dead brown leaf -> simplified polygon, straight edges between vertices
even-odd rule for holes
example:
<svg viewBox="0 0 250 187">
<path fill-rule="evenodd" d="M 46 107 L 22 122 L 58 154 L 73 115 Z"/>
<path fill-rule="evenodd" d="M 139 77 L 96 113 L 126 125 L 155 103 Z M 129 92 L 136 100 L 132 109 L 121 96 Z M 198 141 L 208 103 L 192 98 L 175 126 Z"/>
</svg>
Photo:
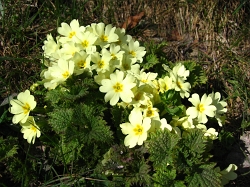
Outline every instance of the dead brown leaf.
<svg viewBox="0 0 250 187">
<path fill-rule="evenodd" d="M 138 25 L 139 22 L 145 14 L 143 11 L 138 14 L 137 15 L 128 17 L 126 21 L 123 23 L 122 28 L 127 29 L 125 30 L 130 29 L 131 29 L 135 27 L 137 25 Z"/>
</svg>

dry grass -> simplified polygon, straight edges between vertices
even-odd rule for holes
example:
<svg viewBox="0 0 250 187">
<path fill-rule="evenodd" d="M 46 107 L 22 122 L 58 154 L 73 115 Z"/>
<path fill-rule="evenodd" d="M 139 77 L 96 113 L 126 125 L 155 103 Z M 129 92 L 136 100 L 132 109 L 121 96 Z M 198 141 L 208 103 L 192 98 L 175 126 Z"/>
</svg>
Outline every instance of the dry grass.
<svg viewBox="0 0 250 187">
<path fill-rule="evenodd" d="M 1 73 L 0 82 L 3 86 L 2 97 L 6 97 L 10 92 L 17 92 L 26 88 L 36 79 L 40 77 L 37 74 L 40 70 L 39 58 L 41 58 L 41 50 L 42 42 L 48 33 L 55 33 L 57 25 L 64 21 L 68 22 L 75 17 L 83 24 L 87 25 L 93 22 L 100 22 L 111 23 L 119 27 L 131 16 L 136 15 L 143 11 L 145 15 L 136 27 L 127 32 L 138 38 L 143 42 L 151 40 L 159 42 L 163 41 L 167 41 L 169 45 L 164 50 L 168 59 L 173 61 L 194 59 L 203 65 L 211 79 L 215 80 L 219 79 L 223 85 L 221 88 L 226 90 L 228 96 L 233 95 L 234 86 L 227 81 L 228 75 L 223 71 L 228 68 L 234 68 L 235 65 L 243 70 L 249 69 L 250 47 L 249 24 L 250 3 L 245 2 L 244 6 L 240 8 L 241 2 L 232 0 L 228 1 L 219 0 L 207 1 L 203 0 L 189 1 L 182 0 L 176 1 L 154 0 L 130 0 L 126 1 L 114 0 L 91 0 L 87 1 L 77 0 L 72 3 L 56 0 L 58 1 L 47 0 L 43 2 L 36 0 L 16 1 L 18 0 L 9 0 L 2 4 L 6 7 L 4 16 L 1 20 L 0 50 L 1 62 L 0 71 Z M 245 76 L 245 81 L 249 81 L 250 76 L 248 71 L 242 71 Z"/>
<path fill-rule="evenodd" d="M 232 75 L 236 78 L 243 74 L 245 78 L 245 82 L 249 81 L 250 77 L 249 72 L 244 70 L 249 69 L 250 49 L 250 33 L 249 29 L 250 21 L 248 18 L 250 11 L 250 3 L 246 1 L 243 5 L 241 1 L 231 1 L 216 0 L 210 1 L 200 0 L 192 1 L 182 0 L 176 1 L 154 0 L 130 0 L 126 1 L 114 0 L 90 0 L 88 1 L 76 0 L 71 3 L 61 0 L 54 1 L 50 0 L 43 1 L 33 0 L 20 1 L 14 0 L 6 0 L 3 6 L 6 7 L 4 16 L 1 18 L 0 53 L 1 58 L 0 75 L 0 84 L 4 86 L 0 94 L 3 98 L 11 93 L 20 91 L 29 87 L 32 82 L 39 78 L 38 73 L 41 67 L 40 63 L 42 43 L 48 33 L 55 33 L 57 25 L 63 21 L 68 22 L 74 18 L 79 19 L 80 23 L 85 25 L 102 21 L 120 27 L 130 16 L 134 16 L 143 11 L 145 15 L 134 29 L 128 30 L 128 33 L 136 37 L 143 42 L 148 41 L 157 41 L 155 42 L 167 41 L 168 45 L 164 50 L 169 61 L 188 60 L 192 59 L 201 63 L 209 75 L 211 82 L 209 86 L 212 89 L 221 89 L 226 91 L 226 96 L 231 99 L 229 103 L 232 113 L 238 112 L 237 117 L 241 117 L 243 105 L 242 99 L 239 99 L 244 92 L 240 94 L 236 97 L 234 93 L 235 85 L 227 81 Z M 238 68 L 237 72 L 228 73 L 228 69 L 234 69 Z M 230 104 L 235 103 L 235 99 L 241 103 L 236 107 Z"/>
</svg>

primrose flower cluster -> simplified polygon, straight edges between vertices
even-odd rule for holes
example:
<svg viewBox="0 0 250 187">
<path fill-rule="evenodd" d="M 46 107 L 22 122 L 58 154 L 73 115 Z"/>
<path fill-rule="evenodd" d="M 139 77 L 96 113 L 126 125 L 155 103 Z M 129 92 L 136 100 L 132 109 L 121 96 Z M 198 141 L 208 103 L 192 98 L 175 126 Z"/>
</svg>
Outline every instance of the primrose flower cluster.
<svg viewBox="0 0 250 187">
<path fill-rule="evenodd" d="M 26 139 L 27 139 L 28 143 L 33 143 L 34 145 L 35 139 L 36 137 L 40 137 L 41 133 L 39 128 L 36 124 L 33 116 L 29 116 L 30 111 L 31 111 L 35 108 L 37 103 L 36 102 L 33 95 L 30 95 L 30 91 L 28 90 L 24 91 L 26 92 L 22 92 L 18 94 L 17 99 L 12 99 L 10 102 L 11 106 L 12 105 L 9 109 L 10 112 L 14 115 L 12 119 L 12 122 L 15 124 L 20 123 L 21 127 L 22 127 L 21 131 L 23 134 L 23 138 Z"/>
<path fill-rule="evenodd" d="M 112 79 L 121 78 L 128 84 L 133 81 L 128 76 L 125 78 L 127 71 L 137 72 L 139 71 L 139 67 L 138 63 L 142 62 L 142 58 L 146 52 L 144 47 L 140 47 L 138 41 L 134 41 L 131 36 L 125 34 L 125 30 L 113 27 L 110 25 L 105 26 L 105 23 L 94 23 L 85 27 L 84 26 L 80 26 L 78 20 L 72 20 L 69 26 L 67 23 L 62 23 L 58 30 L 59 36 L 54 40 L 52 36 L 48 35 L 43 47 L 45 59 L 45 65 L 49 68 L 41 73 L 44 83 L 45 88 L 51 89 L 55 89 L 59 84 L 63 84 L 71 75 L 79 75 L 86 71 L 92 74 L 94 70 L 97 74 L 95 77 L 96 82 L 100 84 L 103 79 L 108 78 L 115 70 L 119 70 Z M 112 106 L 116 104 L 114 98 L 111 102 Z M 129 89 L 129 85 L 123 88 L 125 90 Z"/>
<path fill-rule="evenodd" d="M 216 139 L 218 134 L 213 128 L 207 129 L 206 124 L 208 120 L 207 116 L 216 118 L 221 127 L 224 122 L 223 114 L 227 111 L 226 106 L 226 102 L 220 101 L 221 97 L 219 92 L 209 94 L 209 95 L 204 94 L 200 99 L 199 95 L 195 93 L 190 97 L 191 84 L 187 81 L 190 73 L 182 63 L 178 63 L 173 69 L 163 66 L 167 74 L 163 77 L 157 78 L 158 74 L 153 72 L 145 72 L 140 66 L 146 53 L 145 48 L 140 46 L 138 41 L 136 41 L 129 35 L 125 35 L 125 30 L 100 23 L 94 23 L 85 27 L 79 25 L 78 20 L 72 20 L 70 24 L 62 23 L 58 30 L 59 35 L 54 39 L 51 34 L 48 35 L 43 47 L 45 59 L 42 62 L 48 67 L 41 72 L 42 82 L 45 88 L 51 90 L 64 85 L 66 80 L 72 76 L 77 76 L 86 72 L 93 76 L 96 83 L 100 86 L 99 91 L 105 94 L 104 100 L 113 106 L 127 107 L 131 109 L 128 122 L 120 124 L 121 130 L 125 137 L 124 144 L 130 148 L 140 145 L 148 138 L 149 133 L 159 129 L 167 129 L 174 133 L 180 134 L 182 129 L 187 130 L 193 128 L 203 129 L 205 138 Z M 18 95 L 17 99 L 10 102 L 11 105 L 10 112 L 14 114 L 13 123 L 19 123 L 23 126 L 22 131 L 29 143 L 34 143 L 35 137 L 39 137 L 41 133 L 32 116 L 29 116 L 29 112 L 35 108 L 36 104 L 33 97 L 28 90 Z M 161 117 L 160 111 L 155 105 L 161 103 L 160 94 L 168 91 L 173 90 L 179 93 L 182 99 L 187 98 L 193 106 L 189 107 L 181 118 L 174 116 L 169 124 L 166 119 Z"/>
</svg>

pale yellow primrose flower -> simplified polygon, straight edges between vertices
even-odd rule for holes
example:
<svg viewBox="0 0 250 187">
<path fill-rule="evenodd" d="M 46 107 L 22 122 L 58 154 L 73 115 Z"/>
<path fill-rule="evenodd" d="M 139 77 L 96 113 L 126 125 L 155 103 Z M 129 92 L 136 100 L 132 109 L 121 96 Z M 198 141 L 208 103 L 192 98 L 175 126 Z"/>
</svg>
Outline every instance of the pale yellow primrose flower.
<svg viewBox="0 0 250 187">
<path fill-rule="evenodd" d="M 177 123 L 178 121 L 182 126 L 184 129 L 190 129 L 196 127 L 193 125 L 193 121 L 190 117 L 184 116 L 186 117 L 183 117 L 179 119 L 178 119 Z"/>
<path fill-rule="evenodd" d="M 74 70 L 74 62 L 72 61 L 68 61 L 64 59 L 59 59 L 58 62 L 58 64 L 54 65 L 51 68 L 50 66 L 46 72 L 44 72 L 45 81 L 44 79 L 44 87 L 48 89 L 55 89 L 56 86 L 64 82 L 73 74 Z"/>
<path fill-rule="evenodd" d="M 73 60 L 75 64 L 74 67 L 74 74 L 79 75 L 83 73 L 85 71 L 91 72 L 90 62 L 91 58 L 92 57 L 85 52 L 83 51 L 78 52 L 80 53 L 76 53 L 72 59 L 72 62 Z"/>
<path fill-rule="evenodd" d="M 133 98 L 131 103 L 129 103 L 135 107 L 139 107 L 143 105 L 144 105 L 144 106 L 148 104 L 149 101 L 150 103 L 150 98 L 154 97 L 153 96 L 150 92 L 149 94 L 149 89 L 150 89 L 152 88 L 148 85 L 143 85 L 139 87 L 134 87 L 132 90 L 134 94 L 134 98 Z"/>
<path fill-rule="evenodd" d="M 57 30 L 60 35 L 62 35 L 62 36 L 59 40 L 59 42 L 64 43 L 68 42 L 69 41 L 75 41 L 73 42 L 77 41 L 77 37 L 76 36 L 79 32 L 83 32 L 85 31 L 85 27 L 83 26 L 80 27 L 78 20 L 75 19 L 70 22 L 70 25 L 67 25 L 69 24 L 63 22 L 62 24 L 61 22 L 61 27 L 57 27 L 59 28 Z"/>
<path fill-rule="evenodd" d="M 159 121 L 161 121 L 161 126 L 160 127 L 163 131 L 165 128 L 168 129 L 169 131 L 173 131 L 171 130 L 173 129 L 171 125 L 166 122 L 168 121 L 164 118 L 163 118 Z"/>
<path fill-rule="evenodd" d="M 15 125 L 16 124 L 21 121 L 23 123 L 25 123 L 29 115 L 30 111 L 34 109 L 36 106 L 36 102 L 33 95 L 30 95 L 30 91 L 28 90 L 24 91 L 26 92 L 22 92 L 18 94 L 17 99 L 12 99 L 10 102 L 11 106 L 12 105 L 9 109 L 9 112 L 15 115 L 13 116 L 12 121 Z"/>
<path fill-rule="evenodd" d="M 147 107 L 147 108 L 143 110 L 143 115 L 144 117 L 148 117 L 154 119 L 155 118 L 159 118 L 159 109 L 158 108 L 154 108 L 152 104 L 148 106 Z"/>
<path fill-rule="evenodd" d="M 198 124 L 197 123 L 196 128 L 201 129 L 204 133 L 204 137 L 208 137 L 212 140 L 213 140 L 217 139 L 218 133 L 214 128 L 211 128 L 207 129 L 207 127 L 203 124 Z"/>
<path fill-rule="evenodd" d="M 138 74 L 140 71 L 140 65 L 138 64 L 134 64 L 136 63 L 136 59 L 129 58 L 129 56 L 125 55 L 124 55 L 122 59 L 122 62 L 119 68 L 121 70 L 125 72 L 128 71 L 126 72 L 131 72 L 135 74 Z"/>
<path fill-rule="evenodd" d="M 143 143 L 147 138 L 147 131 L 150 129 L 151 125 L 150 126 L 151 121 L 150 118 L 143 118 L 141 111 L 137 108 L 134 108 L 131 112 L 129 116 L 129 122 L 131 123 L 126 123 L 120 124 L 120 126 L 122 129 L 122 133 L 126 135 L 127 135 L 124 140 L 124 142 L 125 146 L 129 146 L 129 148 L 133 148 L 134 147 L 138 144 L 138 145 L 142 145 Z"/>
<path fill-rule="evenodd" d="M 127 44 L 131 39 L 132 41 L 132 36 L 127 34 L 125 34 L 125 29 L 123 28 L 116 28 L 115 32 L 118 36 L 118 41 L 115 43 L 118 45 L 123 46 Z"/>
<path fill-rule="evenodd" d="M 184 78 L 176 76 L 175 76 L 171 74 L 171 76 L 169 77 L 171 77 L 173 82 L 172 83 L 172 88 L 176 90 L 174 91 L 178 91 L 180 92 L 180 96 L 183 98 L 186 97 L 187 99 L 190 95 L 189 90 L 190 92 L 191 86 L 189 82 L 185 82 Z"/>
<path fill-rule="evenodd" d="M 46 57 L 50 57 L 51 55 L 52 54 L 56 52 L 60 47 L 60 44 L 56 43 L 53 38 L 51 34 L 48 34 L 47 36 L 47 40 L 44 41 L 44 46 L 43 44 L 42 48 L 44 51 L 44 56 Z"/>
<path fill-rule="evenodd" d="M 146 54 L 145 47 L 141 47 L 138 41 L 134 41 L 133 39 L 131 40 L 130 40 L 127 46 L 124 46 L 124 49 L 127 55 L 129 55 L 130 59 L 131 58 L 137 59 L 135 60 L 140 63 L 143 61 L 143 56 Z"/>
<path fill-rule="evenodd" d="M 209 130 L 208 128 L 204 135 L 206 138 L 206 136 L 213 140 L 217 139 L 218 133 L 219 132 L 215 132 L 217 131 L 213 128 L 209 128 Z"/>
<path fill-rule="evenodd" d="M 116 27 L 112 27 L 112 25 L 110 24 L 105 26 L 105 24 L 104 23 L 100 23 L 96 24 L 97 23 L 92 23 L 91 26 L 93 32 L 98 38 L 96 42 L 96 45 L 100 45 L 100 46 L 105 48 L 109 47 L 109 44 L 113 42 L 117 42 L 118 40 L 118 36 L 119 35 L 115 34 Z"/>
<path fill-rule="evenodd" d="M 40 129 L 39 128 L 36 124 L 34 120 L 34 117 L 33 116 L 29 116 L 26 122 L 25 123 L 21 123 L 20 121 L 20 125 L 22 126 L 21 132 L 23 133 L 23 138 L 28 140 L 26 141 L 29 143 L 30 143 L 34 144 L 36 136 L 38 139 L 41 135 Z"/>
<path fill-rule="evenodd" d="M 122 63 L 123 55 L 125 52 L 121 50 L 120 46 L 119 45 L 111 44 L 110 47 L 110 53 L 112 58 L 110 62 L 110 66 L 111 65 L 115 67 L 119 68 L 120 64 Z"/>
<path fill-rule="evenodd" d="M 136 85 L 134 82 L 134 77 L 128 74 L 127 74 L 125 78 L 124 77 L 124 72 L 117 70 L 116 71 L 116 72 L 111 74 L 110 77 L 110 79 L 103 79 L 101 82 L 102 86 L 99 88 L 100 92 L 106 93 L 105 98 L 104 96 L 105 102 L 106 102 L 110 101 L 110 105 L 114 106 L 119 100 L 121 97 L 121 100 L 127 103 L 131 102 L 134 95 L 132 91 L 130 90 Z"/>
<path fill-rule="evenodd" d="M 110 74 L 114 73 L 111 71 L 106 71 L 105 73 L 101 73 L 94 76 L 94 80 L 97 84 L 102 85 L 101 82 L 103 79 L 109 79 L 110 78 Z"/>
<path fill-rule="evenodd" d="M 195 128 L 194 123 L 193 125 L 193 121 L 189 116 L 185 116 L 181 118 L 178 117 L 180 116 L 173 116 L 172 119 L 173 120 L 169 123 L 173 126 L 181 126 L 185 129 L 187 130 L 190 129 Z"/>
<path fill-rule="evenodd" d="M 171 77 L 167 76 L 166 75 L 163 79 L 161 78 L 157 80 L 157 83 L 159 92 L 163 93 L 171 89 L 172 89 L 173 86 L 172 85 L 173 83 L 171 82 L 173 82 Z"/>
<path fill-rule="evenodd" d="M 110 67 L 109 63 L 111 59 L 111 58 L 110 54 L 104 51 L 103 50 L 101 55 L 99 52 L 95 52 L 95 53 L 91 55 L 91 60 L 95 63 L 91 66 L 93 71 L 93 69 L 95 70 L 99 73 L 105 73 L 106 71 L 110 71 Z"/>
<path fill-rule="evenodd" d="M 61 49 L 60 50 L 61 54 L 63 54 L 63 58 L 67 60 L 73 59 L 71 58 L 74 57 L 75 53 L 80 51 L 80 48 L 75 45 L 75 42 L 70 41 L 70 42 L 65 43 L 63 44 Z"/>
<path fill-rule="evenodd" d="M 165 128 L 169 130 L 169 131 L 173 131 L 171 130 L 173 129 L 171 125 L 166 122 L 168 121 L 164 118 L 160 119 L 159 116 L 158 117 L 152 118 L 151 119 L 151 128 L 147 131 L 149 132 L 147 133 L 154 132 L 158 129 L 164 130 Z"/>
<path fill-rule="evenodd" d="M 163 64 L 164 65 L 162 65 L 165 70 L 169 72 L 170 76 L 171 80 L 172 78 L 172 83 L 171 88 L 175 89 L 175 91 L 179 91 L 182 98 L 187 97 L 187 99 L 190 95 L 189 92 L 191 88 L 191 86 L 189 82 L 185 82 L 185 81 L 189 75 L 189 70 L 186 70 L 185 66 L 180 63 L 178 63 L 172 70 L 167 66 Z M 170 80 L 166 80 L 167 82 Z M 161 92 L 163 91 L 161 90 L 160 90 Z"/>
<path fill-rule="evenodd" d="M 226 109 L 227 103 L 224 101 L 220 101 L 221 97 L 221 94 L 218 92 L 214 93 L 213 91 L 212 93 L 207 96 L 210 96 L 212 99 L 212 106 L 213 104 L 216 108 L 215 114 L 215 118 L 217 119 L 219 126 L 222 126 L 222 123 L 223 125 L 225 121 L 225 117 L 221 115 L 227 112 L 227 107 Z"/>
<path fill-rule="evenodd" d="M 192 119 L 197 118 L 199 124 L 200 123 L 205 123 L 208 121 L 207 116 L 212 117 L 216 116 L 215 115 L 216 108 L 213 104 L 212 106 L 212 98 L 207 96 L 206 94 L 203 95 L 201 99 L 201 101 L 199 95 L 195 93 L 196 94 L 192 94 L 192 97 L 188 99 L 194 106 L 193 107 L 189 107 L 186 111 L 186 114 L 190 116 Z"/>
<path fill-rule="evenodd" d="M 225 113 L 226 111 L 227 113 L 227 108 L 225 108 L 227 105 L 228 104 L 224 101 L 220 101 L 221 97 L 221 94 L 218 92 L 214 93 L 213 91 L 212 93 L 208 95 L 208 96 L 212 98 L 212 104 L 217 108 L 216 113 L 221 114 Z"/>
<path fill-rule="evenodd" d="M 158 75 L 158 73 L 147 72 L 149 73 L 144 72 L 144 70 L 142 69 L 139 74 L 135 75 L 136 77 L 139 81 L 139 86 L 146 84 L 148 84 L 154 87 L 153 84 L 153 82 L 151 81 L 155 80 Z"/>
<path fill-rule="evenodd" d="M 77 34 L 77 38 L 76 42 L 78 47 L 82 50 L 86 50 L 93 46 L 97 39 L 97 36 L 91 32 L 87 31 L 83 32 L 81 32 Z"/>
<path fill-rule="evenodd" d="M 185 66 L 183 64 L 179 63 L 173 68 L 173 69 L 171 73 L 176 77 L 178 76 L 179 77 L 183 78 L 183 80 L 186 80 L 189 75 L 190 71 L 189 73 L 189 70 L 186 70 Z"/>
</svg>

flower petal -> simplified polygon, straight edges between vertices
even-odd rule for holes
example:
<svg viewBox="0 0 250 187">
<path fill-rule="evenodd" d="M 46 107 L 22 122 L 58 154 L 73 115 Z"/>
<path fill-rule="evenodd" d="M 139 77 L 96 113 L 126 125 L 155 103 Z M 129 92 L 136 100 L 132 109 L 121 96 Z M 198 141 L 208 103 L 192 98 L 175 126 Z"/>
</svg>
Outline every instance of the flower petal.
<svg viewBox="0 0 250 187">
<path fill-rule="evenodd" d="M 143 143 L 147 138 L 147 133 L 143 133 L 143 134 L 139 136 L 138 141 L 138 145 L 142 145 Z"/>
<path fill-rule="evenodd" d="M 193 119 L 197 117 L 199 112 L 198 111 L 196 108 L 197 107 L 190 107 L 186 110 L 186 114 L 188 115 Z"/>
<path fill-rule="evenodd" d="M 16 124 L 22 120 L 22 121 L 26 121 L 28 116 L 23 113 L 19 114 L 17 114 L 13 116 L 12 121 L 15 125 Z"/>
<path fill-rule="evenodd" d="M 121 129 L 123 134 L 125 134 L 126 135 L 132 133 L 130 132 L 134 132 L 133 131 L 134 126 L 130 123 L 123 123 L 119 125 L 121 126 L 119 127 L 123 128 Z"/>
<path fill-rule="evenodd" d="M 124 140 L 124 144 L 125 146 L 129 146 L 129 148 L 131 148 L 135 147 L 138 141 L 138 136 L 135 136 L 130 134 L 126 136 Z"/>
<path fill-rule="evenodd" d="M 204 113 L 208 116 L 210 117 L 214 117 L 215 115 L 216 107 L 212 105 L 208 106 L 206 106 L 205 109 Z"/>
<path fill-rule="evenodd" d="M 200 99 L 199 95 L 195 93 L 196 94 L 192 94 L 192 97 L 188 99 L 194 106 L 198 106 L 196 105 L 200 104 Z"/>
<path fill-rule="evenodd" d="M 110 101 L 110 105 L 115 106 L 113 105 L 117 104 L 117 101 L 118 103 L 120 96 L 119 98 L 119 94 L 114 92 L 113 96 Z M 106 93 L 106 95 L 107 95 L 107 94 Z"/>
</svg>

